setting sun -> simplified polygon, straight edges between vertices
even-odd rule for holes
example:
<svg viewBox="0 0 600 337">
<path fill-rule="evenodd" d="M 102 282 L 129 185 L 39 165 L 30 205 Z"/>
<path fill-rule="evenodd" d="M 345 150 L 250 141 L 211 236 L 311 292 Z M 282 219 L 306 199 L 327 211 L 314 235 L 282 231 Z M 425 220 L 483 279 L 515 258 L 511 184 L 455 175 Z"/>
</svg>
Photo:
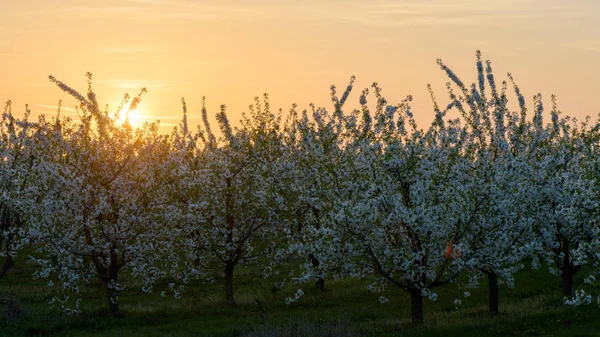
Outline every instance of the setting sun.
<svg viewBox="0 0 600 337">
<path fill-rule="evenodd" d="M 145 121 L 143 116 L 144 116 L 143 112 L 138 108 L 131 110 L 125 109 L 124 107 L 119 114 L 118 119 L 119 124 L 124 124 L 127 119 L 129 120 L 130 125 L 134 127 L 141 126 Z"/>
</svg>

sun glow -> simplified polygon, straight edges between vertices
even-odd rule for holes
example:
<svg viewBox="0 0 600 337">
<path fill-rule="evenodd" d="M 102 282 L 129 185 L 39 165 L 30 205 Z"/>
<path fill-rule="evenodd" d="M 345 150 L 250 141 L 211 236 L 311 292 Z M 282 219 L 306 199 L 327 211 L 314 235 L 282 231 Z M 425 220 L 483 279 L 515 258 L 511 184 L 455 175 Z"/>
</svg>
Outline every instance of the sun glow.
<svg viewBox="0 0 600 337">
<path fill-rule="evenodd" d="M 143 112 L 138 108 L 131 110 L 124 109 L 119 113 L 118 122 L 119 124 L 123 124 L 128 120 L 130 125 L 136 127 L 134 126 L 139 126 L 143 124 L 144 121 Z"/>
</svg>

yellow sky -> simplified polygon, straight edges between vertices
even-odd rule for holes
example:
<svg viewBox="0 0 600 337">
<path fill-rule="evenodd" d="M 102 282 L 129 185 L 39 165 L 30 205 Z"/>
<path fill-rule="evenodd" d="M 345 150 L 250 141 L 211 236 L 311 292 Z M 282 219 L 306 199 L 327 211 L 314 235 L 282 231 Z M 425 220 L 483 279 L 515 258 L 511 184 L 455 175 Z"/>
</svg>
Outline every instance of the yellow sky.
<svg viewBox="0 0 600 337">
<path fill-rule="evenodd" d="M 541 91 L 548 106 L 551 93 L 557 94 L 561 110 L 579 118 L 600 112 L 600 7 L 600 0 L 496 0 L 492 1 L 456 0 L 355 0 L 338 1 L 294 0 L 212 1 L 196 0 L 0 0 L 0 101 L 12 100 L 19 113 L 26 102 L 34 112 L 53 113 L 57 100 L 62 99 L 65 107 L 72 108 L 77 104 L 46 79 L 51 74 L 82 92 L 86 89 L 85 71 L 93 71 L 95 88 L 102 103 L 108 103 L 114 110 L 125 92 L 135 95 L 143 85 L 149 89 L 139 110 L 148 116 L 160 117 L 166 133 L 181 117 L 180 97 L 185 96 L 192 124 L 197 124 L 202 96 L 206 96 L 210 115 L 215 115 L 220 104 L 227 104 L 231 120 L 237 120 L 256 95 L 270 93 L 272 106 L 286 110 L 295 102 L 303 109 L 311 102 L 330 107 L 329 86 L 336 83 L 341 94 L 352 74 L 357 75 L 356 90 L 351 99 L 356 102 L 360 89 L 378 81 L 389 102 L 397 102 L 409 94 L 415 95 L 415 112 L 420 122 L 428 122 L 433 118 L 426 83 L 432 84 L 441 103 L 447 102 L 444 84 L 447 80 L 434 61 L 440 56 L 466 83 L 476 80 L 475 50 L 481 49 L 484 57 L 492 60 L 497 78 L 504 79 L 507 71 L 511 71 L 531 104 L 531 96 Z"/>
</svg>

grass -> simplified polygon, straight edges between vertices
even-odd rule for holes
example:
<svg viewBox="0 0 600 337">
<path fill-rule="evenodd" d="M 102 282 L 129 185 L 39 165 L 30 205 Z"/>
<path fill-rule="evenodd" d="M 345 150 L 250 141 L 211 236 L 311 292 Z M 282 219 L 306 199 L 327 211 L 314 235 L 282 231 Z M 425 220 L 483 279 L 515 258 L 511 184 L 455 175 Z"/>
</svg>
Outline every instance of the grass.
<svg viewBox="0 0 600 337">
<path fill-rule="evenodd" d="M 162 298 L 157 294 L 145 294 L 131 286 L 123 293 L 121 306 L 125 315 L 119 319 L 108 314 L 103 291 L 99 291 L 96 284 L 90 284 L 82 289 L 86 299 L 82 304 L 83 313 L 76 317 L 49 310 L 47 303 L 52 294 L 44 282 L 31 280 L 31 269 L 18 263 L 8 277 L 0 281 L 0 336 L 148 336 L 234 336 L 255 337 L 288 336 L 542 336 L 600 336 L 600 308 L 593 306 L 574 308 L 562 305 L 559 278 L 551 276 L 543 270 L 520 272 L 516 277 L 515 290 L 500 286 L 500 316 L 487 315 L 487 292 L 484 285 L 478 289 L 468 289 L 472 295 L 463 299 L 463 305 L 457 310 L 452 300 L 467 290 L 457 285 L 438 289 L 439 298 L 434 302 L 425 299 L 425 328 L 410 327 L 409 295 L 392 288 L 385 294 L 391 301 L 380 305 L 377 296 L 366 291 L 367 280 L 351 280 L 327 281 L 325 291 L 318 291 L 310 285 L 302 285 L 306 295 L 297 303 L 286 305 L 283 300 L 294 293 L 295 288 L 291 287 L 275 294 L 270 291 L 269 285 L 250 269 L 242 270 L 236 275 L 236 298 L 238 305 L 234 307 L 225 305 L 220 284 L 198 285 L 189 288 L 182 299 Z"/>
</svg>

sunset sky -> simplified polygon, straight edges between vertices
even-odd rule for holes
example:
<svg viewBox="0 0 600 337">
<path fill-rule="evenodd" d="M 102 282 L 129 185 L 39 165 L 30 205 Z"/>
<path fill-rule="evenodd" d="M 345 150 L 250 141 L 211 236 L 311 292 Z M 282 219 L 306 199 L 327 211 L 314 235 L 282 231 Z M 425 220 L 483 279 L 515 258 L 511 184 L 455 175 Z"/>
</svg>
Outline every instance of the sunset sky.
<svg viewBox="0 0 600 337">
<path fill-rule="evenodd" d="M 495 0 L 491 1 L 385 0 L 358 1 L 274 0 L 233 1 L 177 0 L 0 0 L 0 101 L 12 100 L 17 114 L 27 102 L 33 112 L 53 114 L 58 100 L 63 98 L 64 114 L 77 104 L 46 78 L 51 74 L 80 91 L 86 91 L 85 71 L 93 72 L 95 89 L 101 102 L 115 109 L 125 91 L 135 96 L 141 87 L 149 89 L 139 109 L 147 120 L 160 119 L 166 133 L 181 117 L 181 96 L 187 99 L 191 123 L 198 124 L 202 96 L 206 96 L 210 115 L 214 116 L 220 104 L 227 104 L 230 118 L 236 121 L 254 98 L 265 92 L 270 93 L 272 106 L 286 110 L 295 102 L 304 110 L 310 102 L 330 108 L 329 85 L 336 84 L 341 92 L 352 74 L 357 76 L 356 90 L 350 100 L 356 102 L 361 89 L 377 80 L 390 103 L 396 103 L 411 93 L 415 98 L 415 112 L 420 123 L 432 120 L 432 109 L 426 86 L 431 83 L 441 104 L 447 101 L 445 86 L 447 78 L 434 62 L 439 56 L 467 83 L 476 80 L 475 51 L 480 48 L 484 58 L 491 60 L 497 79 L 504 79 L 508 71 L 512 72 L 531 105 L 533 94 L 542 92 L 546 104 L 550 106 L 550 94 L 556 94 L 562 111 L 579 118 L 600 113 L 600 0 Z"/>
</svg>

